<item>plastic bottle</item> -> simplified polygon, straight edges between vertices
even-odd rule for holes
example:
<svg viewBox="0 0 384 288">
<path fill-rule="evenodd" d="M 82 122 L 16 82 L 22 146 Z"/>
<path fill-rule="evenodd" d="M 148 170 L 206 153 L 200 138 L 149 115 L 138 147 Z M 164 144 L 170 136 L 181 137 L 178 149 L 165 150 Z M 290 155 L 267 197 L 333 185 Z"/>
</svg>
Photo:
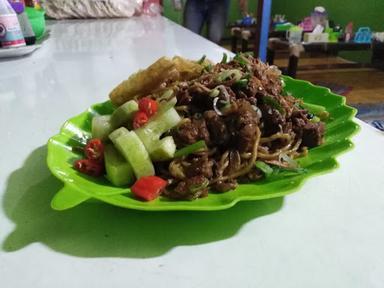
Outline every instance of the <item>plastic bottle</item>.
<svg viewBox="0 0 384 288">
<path fill-rule="evenodd" d="M 345 42 L 347 42 L 351 41 L 353 34 L 353 22 L 350 22 L 346 25 L 345 30 Z"/>
<path fill-rule="evenodd" d="M 29 20 L 27 15 L 25 11 L 25 7 L 23 2 L 20 0 L 8 0 L 15 11 L 17 15 L 19 22 L 25 41 L 27 45 L 31 45 L 35 44 L 36 40 L 36 38 Z"/>
<path fill-rule="evenodd" d="M 0 0 L 0 45 L 4 48 L 8 48 L 24 46 L 26 45 L 24 38 L 18 19 L 17 15 L 12 7 L 7 0 Z"/>
<path fill-rule="evenodd" d="M 162 11 L 162 7 L 160 3 L 160 0 L 144 0 L 143 5 L 143 14 L 151 16 L 155 16 L 160 15 Z"/>
</svg>

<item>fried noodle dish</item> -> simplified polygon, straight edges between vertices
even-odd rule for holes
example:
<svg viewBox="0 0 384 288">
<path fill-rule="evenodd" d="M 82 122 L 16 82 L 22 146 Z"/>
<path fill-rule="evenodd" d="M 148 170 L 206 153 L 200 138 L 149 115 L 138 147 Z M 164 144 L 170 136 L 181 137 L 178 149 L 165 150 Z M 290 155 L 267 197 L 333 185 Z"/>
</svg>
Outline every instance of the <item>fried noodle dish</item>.
<svg viewBox="0 0 384 288">
<path fill-rule="evenodd" d="M 197 62 L 191 61 L 178 57 L 169 60 L 162 58 L 145 70 L 137 73 L 114 89 L 110 95 L 111 100 L 117 107 L 130 100 L 138 100 L 144 97 L 155 100 L 160 106 L 169 103 L 174 99 L 173 107 L 181 118 L 176 126 L 162 134 L 162 137 L 172 137 L 177 149 L 173 157 L 166 157 L 153 162 L 155 175 L 167 181 L 167 186 L 161 191 L 161 195 L 172 199 L 191 200 L 207 196 L 210 193 L 220 193 L 235 189 L 239 183 L 253 182 L 269 176 L 274 169 L 299 169 L 296 158 L 307 155 L 308 149 L 323 144 L 325 126 L 322 121 L 326 115 L 325 111 L 319 114 L 313 112 L 299 99 L 287 94 L 284 90 L 284 82 L 277 67 L 267 65 L 248 54 L 238 54 L 228 62 L 225 55 L 220 63 L 213 64 L 204 58 Z"/>
</svg>

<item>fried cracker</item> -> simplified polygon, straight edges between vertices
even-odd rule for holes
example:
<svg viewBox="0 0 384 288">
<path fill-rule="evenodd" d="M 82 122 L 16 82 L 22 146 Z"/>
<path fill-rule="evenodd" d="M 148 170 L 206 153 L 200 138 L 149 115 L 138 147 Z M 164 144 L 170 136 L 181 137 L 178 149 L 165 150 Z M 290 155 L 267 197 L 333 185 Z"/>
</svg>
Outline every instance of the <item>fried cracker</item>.
<svg viewBox="0 0 384 288">
<path fill-rule="evenodd" d="M 203 66 L 194 61 L 189 60 L 181 57 L 180 56 L 177 56 L 173 57 L 172 62 L 175 64 L 176 68 L 180 74 L 181 81 L 182 80 L 190 80 L 197 77 L 201 74 L 203 67 Z"/>
<path fill-rule="evenodd" d="M 203 67 L 202 65 L 190 60 L 177 56 L 175 56 L 172 60 L 168 58 L 164 57 L 161 58 L 147 68 L 132 75 L 126 80 L 121 83 L 110 93 L 109 97 L 114 105 L 119 106 L 128 101 L 134 99 L 151 94 L 151 92 L 161 89 L 165 82 L 169 83 L 173 81 L 182 80 L 190 80 L 197 77 L 201 74 Z"/>
<path fill-rule="evenodd" d="M 132 75 L 126 80 L 121 83 L 111 92 L 109 96 L 113 104 L 118 106 L 138 96 L 148 94 L 162 84 L 162 83 L 170 78 L 178 77 L 178 75 L 175 75 L 175 64 L 169 59 L 163 56 L 154 63 L 147 68 L 139 71 Z"/>
</svg>

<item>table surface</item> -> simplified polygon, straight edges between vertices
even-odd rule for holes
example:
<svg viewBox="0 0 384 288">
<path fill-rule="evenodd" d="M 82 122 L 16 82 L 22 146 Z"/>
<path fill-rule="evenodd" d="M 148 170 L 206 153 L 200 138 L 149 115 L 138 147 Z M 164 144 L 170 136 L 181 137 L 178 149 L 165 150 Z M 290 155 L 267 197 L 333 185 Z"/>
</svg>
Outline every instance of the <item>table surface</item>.
<svg viewBox="0 0 384 288">
<path fill-rule="evenodd" d="M 121 209 L 106 205 L 91 203 L 63 212 L 52 211 L 49 206 L 50 198 L 63 185 L 51 175 L 45 164 L 47 139 L 58 132 L 60 125 L 67 119 L 83 111 L 93 103 L 105 100 L 110 90 L 131 73 L 150 64 L 160 56 L 176 54 L 196 59 L 203 54 L 214 60 L 221 60 L 223 49 L 173 23 L 161 18 L 137 18 L 128 20 L 69 21 L 49 23 L 51 36 L 38 51 L 29 57 L 0 61 L 0 126 L 2 151 L 0 165 L 0 287 L 7 287 L 274 287 L 384 287 L 384 176 L 384 135 L 356 119 L 361 126 L 361 132 L 352 139 L 356 146 L 353 150 L 339 157 L 340 168 L 331 173 L 308 180 L 298 192 L 283 198 L 243 203 L 225 211 L 209 212 L 182 212 L 152 213 Z"/>
</svg>

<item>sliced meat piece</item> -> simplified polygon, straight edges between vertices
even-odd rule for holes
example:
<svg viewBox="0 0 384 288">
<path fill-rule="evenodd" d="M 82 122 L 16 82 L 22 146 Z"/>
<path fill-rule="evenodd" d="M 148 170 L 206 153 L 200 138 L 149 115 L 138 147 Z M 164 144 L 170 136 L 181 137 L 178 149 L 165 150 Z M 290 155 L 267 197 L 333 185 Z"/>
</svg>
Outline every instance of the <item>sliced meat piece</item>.
<svg viewBox="0 0 384 288">
<path fill-rule="evenodd" d="M 293 111 L 291 119 L 294 132 L 300 137 L 302 138 L 301 146 L 305 146 L 309 148 L 318 146 L 322 144 L 323 139 L 325 130 L 325 126 L 323 122 L 316 123 L 312 123 L 308 118 L 308 113 L 304 110 Z"/>
<path fill-rule="evenodd" d="M 252 150 L 254 143 L 254 139 L 256 135 L 256 124 L 246 124 L 239 130 L 238 137 L 238 147 L 239 151 L 243 152 L 247 152 Z"/>
<path fill-rule="evenodd" d="M 259 79 L 255 77 L 251 77 L 249 80 L 247 87 L 244 91 L 248 97 L 249 98 L 253 98 L 255 97 L 263 91 L 265 91 L 263 87 L 262 83 Z"/>
<path fill-rule="evenodd" d="M 167 188 L 163 195 L 173 199 L 184 200 L 193 200 L 199 198 L 206 197 L 208 194 L 208 180 L 203 176 L 196 176 L 179 182 L 174 189 Z"/>
<path fill-rule="evenodd" d="M 176 138 L 180 140 L 185 144 L 192 144 L 200 140 L 204 140 L 208 146 L 211 142 L 210 141 L 210 137 L 208 129 L 205 122 L 204 118 L 192 118 L 192 120 L 186 122 L 180 126 L 176 133 Z"/>
<path fill-rule="evenodd" d="M 263 104 L 259 106 L 259 107 L 262 113 L 263 131 L 263 136 L 267 137 L 280 131 L 281 127 L 283 127 L 286 121 L 285 119 L 278 110 L 264 104 Z"/>
<path fill-rule="evenodd" d="M 303 128 L 302 137 L 302 144 L 300 145 L 310 148 L 318 146 L 322 144 L 324 135 L 325 127 L 324 123 L 321 122 L 317 123 L 308 122 Z"/>
<path fill-rule="evenodd" d="M 194 157 L 191 159 L 187 160 L 190 165 L 189 166 L 185 168 L 187 177 L 192 177 L 196 176 L 201 175 L 207 178 L 211 178 L 213 175 L 212 166 L 213 168 L 213 161 L 208 159 L 208 156 L 204 155 L 206 156 L 198 157 Z"/>
<path fill-rule="evenodd" d="M 293 131 L 300 137 L 302 137 L 303 129 L 307 122 L 304 118 L 292 118 Z"/>
<path fill-rule="evenodd" d="M 209 131 L 210 137 L 212 144 L 223 145 L 224 145 L 229 141 L 230 135 L 226 126 L 226 124 L 223 118 L 217 114 L 214 110 L 210 110 L 205 112 L 204 112 L 203 116 L 206 121 L 206 124 Z"/>
<path fill-rule="evenodd" d="M 177 101 L 177 105 L 179 106 L 183 105 L 187 105 L 192 101 L 192 97 L 189 93 L 187 89 L 183 89 L 179 91 L 178 91 L 176 95 Z"/>
<path fill-rule="evenodd" d="M 182 143 L 188 144 L 192 144 L 196 142 L 198 138 L 199 134 L 199 130 L 197 126 L 192 123 L 192 121 L 188 121 L 188 122 L 183 123 L 178 129 L 176 133 L 176 137 L 181 140 Z"/>
<path fill-rule="evenodd" d="M 258 122 L 258 116 L 256 112 L 248 101 L 244 99 L 240 99 L 236 101 L 238 108 L 235 113 L 230 114 L 227 118 L 227 123 L 231 137 L 231 143 L 241 151 L 239 152 L 244 152 L 252 150 L 253 145 L 255 140 Z"/>
</svg>

